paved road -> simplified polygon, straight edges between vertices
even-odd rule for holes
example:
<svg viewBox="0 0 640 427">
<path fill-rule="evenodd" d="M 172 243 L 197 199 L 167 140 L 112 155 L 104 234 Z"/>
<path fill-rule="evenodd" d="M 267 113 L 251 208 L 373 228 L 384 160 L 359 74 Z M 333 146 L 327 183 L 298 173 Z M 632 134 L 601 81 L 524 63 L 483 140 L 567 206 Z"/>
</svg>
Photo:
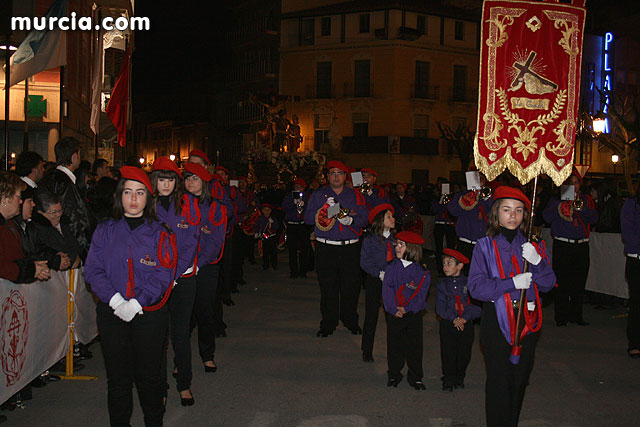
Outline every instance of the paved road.
<svg viewBox="0 0 640 427">
<path fill-rule="evenodd" d="M 192 341 L 194 352 L 194 380 L 192 388 L 196 401 L 195 407 L 180 407 L 179 398 L 172 381 L 165 419 L 166 426 L 470 426 L 484 426 L 484 367 L 476 330 L 476 341 L 464 391 L 441 392 L 438 328 L 434 310 L 435 286 L 431 286 L 428 311 L 424 317 L 424 351 L 425 391 L 415 391 L 404 381 L 395 389 L 386 387 L 386 328 L 381 315 L 374 352 L 375 364 L 361 362 L 360 339 L 341 327 L 330 337 L 323 339 L 314 337 L 319 321 L 319 290 L 314 274 L 307 279 L 289 280 L 285 257 L 280 255 L 281 270 L 263 272 L 259 266 L 244 266 L 248 283 L 235 298 L 237 305 L 225 311 L 229 337 L 219 340 L 216 358 L 219 369 L 215 374 L 205 374 L 197 357 L 195 337 Z M 544 322 L 531 382 L 527 389 L 520 426 L 636 426 L 640 415 L 640 362 L 626 356 L 625 320 L 623 307 L 598 310 L 586 305 L 585 316 L 592 324 L 588 327 L 555 327 L 551 305 L 544 310 Z M 34 399 L 26 403 L 26 408 L 4 413 L 9 417 L 9 425 L 32 426 L 108 426 L 106 403 L 106 379 L 99 345 L 93 345 L 94 358 L 84 362 L 86 366 L 79 374 L 98 374 L 98 381 L 61 381 L 33 391 Z M 136 398 L 132 426 L 144 425 Z M 360 313 L 362 322 L 365 298 L 361 295 Z"/>
</svg>

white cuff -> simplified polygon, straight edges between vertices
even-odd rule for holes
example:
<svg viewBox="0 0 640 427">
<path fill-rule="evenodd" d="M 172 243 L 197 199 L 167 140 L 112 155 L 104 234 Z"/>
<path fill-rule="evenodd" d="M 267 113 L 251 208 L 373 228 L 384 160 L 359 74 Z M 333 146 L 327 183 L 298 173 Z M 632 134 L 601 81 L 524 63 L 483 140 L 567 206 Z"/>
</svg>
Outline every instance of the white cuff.
<svg viewBox="0 0 640 427">
<path fill-rule="evenodd" d="M 115 310 L 118 306 L 126 301 L 119 292 L 112 296 L 109 302 L 109 306 L 113 309 Z"/>
</svg>

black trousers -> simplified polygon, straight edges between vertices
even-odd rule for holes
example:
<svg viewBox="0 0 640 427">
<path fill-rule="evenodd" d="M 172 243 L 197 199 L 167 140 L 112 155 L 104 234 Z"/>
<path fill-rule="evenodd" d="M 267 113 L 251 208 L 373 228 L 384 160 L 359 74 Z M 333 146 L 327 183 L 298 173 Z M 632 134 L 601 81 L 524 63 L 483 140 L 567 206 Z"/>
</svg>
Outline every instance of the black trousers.
<svg viewBox="0 0 640 427">
<path fill-rule="evenodd" d="M 517 426 L 526 388 L 533 365 L 538 334 L 529 334 L 521 341 L 522 349 L 519 364 L 513 365 L 509 360 L 511 347 L 501 332 L 498 322 L 494 304 L 487 301 L 483 306 L 483 312 L 481 321 L 480 340 L 484 352 L 487 377 L 485 388 L 485 404 L 487 427 L 506 427 Z"/>
<path fill-rule="evenodd" d="M 439 224 L 435 224 L 434 227 L 435 253 L 437 266 L 438 266 L 438 271 L 442 273 L 442 257 L 444 248 L 454 248 L 458 241 L 457 237 L 455 233 L 455 225 Z M 443 244 L 446 238 L 446 246 Z"/>
<path fill-rule="evenodd" d="M 363 327 L 362 343 L 361 348 L 364 353 L 372 353 L 373 349 L 376 329 L 378 321 L 380 308 L 382 299 L 382 283 L 380 279 L 367 274 L 365 281 L 365 315 Z"/>
<path fill-rule="evenodd" d="M 191 354 L 191 346 L 190 342 L 191 334 L 190 326 L 196 295 L 196 275 L 188 277 L 180 278 L 172 291 L 169 301 L 170 327 L 170 334 L 174 355 L 174 365 L 177 370 L 177 388 L 178 392 L 190 389 L 192 377 Z M 165 359 L 165 366 L 162 373 L 166 376 L 166 356 Z"/>
<path fill-rule="evenodd" d="M 234 227 L 234 232 L 232 238 L 233 242 L 232 267 L 232 280 L 230 286 L 230 290 L 237 291 L 238 289 L 238 285 L 243 279 L 243 264 L 246 251 L 246 243 L 245 234 L 240 226 L 236 224 Z"/>
<path fill-rule="evenodd" d="M 460 252 L 470 260 L 472 259 L 472 256 L 475 245 L 467 242 L 462 241 L 458 239 L 456 249 Z M 469 264 L 465 264 L 462 271 L 465 276 L 468 276 L 470 267 L 470 262 Z"/>
<path fill-rule="evenodd" d="M 169 313 L 167 305 L 156 311 L 145 311 L 143 315 L 138 315 L 130 322 L 124 322 L 113 314 L 113 310 L 106 303 L 98 302 L 96 310 L 97 316 L 97 324 L 101 338 L 101 344 L 106 368 L 108 384 L 108 408 L 111 426 L 129 426 L 133 408 L 133 385 L 135 384 L 146 426 L 162 426 L 164 410 L 162 401 L 166 383 L 161 372 L 163 355 L 169 323 Z"/>
<path fill-rule="evenodd" d="M 444 384 L 451 385 L 463 383 L 466 373 L 466 369 L 470 362 L 474 336 L 474 327 L 473 322 L 467 322 L 462 331 L 457 330 L 452 322 L 446 319 L 442 319 L 439 326 L 440 338 L 441 356 L 443 379 Z"/>
<path fill-rule="evenodd" d="M 221 300 L 217 302 L 217 289 L 219 281 L 219 277 L 220 266 L 217 264 L 209 264 L 201 267 L 196 276 L 196 298 L 194 308 L 195 315 L 198 327 L 198 344 L 199 352 L 202 362 L 210 361 L 214 360 L 215 346 L 216 320 L 216 304 L 220 302 L 220 317 L 222 314 L 222 305 Z"/>
<path fill-rule="evenodd" d="M 316 268 L 321 294 L 320 308 L 322 319 L 320 323 L 320 329 L 333 332 L 336 328 L 340 319 L 346 328 L 353 329 L 359 327 L 357 308 L 359 295 L 361 286 L 359 261 L 360 257 L 360 243 L 340 246 L 336 246 L 317 242 L 316 247 Z"/>
<path fill-rule="evenodd" d="M 278 266 L 277 257 L 277 247 L 278 237 L 275 235 L 267 239 L 262 239 L 262 248 L 263 256 L 262 254 L 263 264 L 263 268 L 266 269 L 271 265 L 276 270 Z"/>
<path fill-rule="evenodd" d="M 303 224 L 287 224 L 287 242 L 289 254 L 289 260 L 290 274 L 294 277 L 300 275 L 305 275 L 307 271 L 310 245 L 310 226 Z"/>
<path fill-rule="evenodd" d="M 402 318 L 398 318 L 391 314 L 386 313 L 387 323 L 387 348 L 388 370 L 388 378 L 400 380 L 402 377 L 401 371 L 406 363 L 408 368 L 407 375 L 407 379 L 409 383 L 413 383 L 417 381 L 421 381 L 423 376 L 422 362 L 423 350 L 423 336 L 422 313 L 414 313 L 410 312 L 405 314 Z"/>
<path fill-rule="evenodd" d="M 629 292 L 629 312 L 627 326 L 628 350 L 640 350 L 640 260 L 635 258 L 627 257 L 626 261 L 625 276 L 628 284 Z"/>
<path fill-rule="evenodd" d="M 583 319 L 583 302 L 584 294 L 589 268 L 590 261 L 589 252 L 589 242 L 575 244 L 561 241 L 554 239 L 553 244 L 553 269 L 556 275 L 558 287 L 554 289 L 554 296 L 555 320 L 560 322 L 573 321 L 578 321 Z"/>
</svg>

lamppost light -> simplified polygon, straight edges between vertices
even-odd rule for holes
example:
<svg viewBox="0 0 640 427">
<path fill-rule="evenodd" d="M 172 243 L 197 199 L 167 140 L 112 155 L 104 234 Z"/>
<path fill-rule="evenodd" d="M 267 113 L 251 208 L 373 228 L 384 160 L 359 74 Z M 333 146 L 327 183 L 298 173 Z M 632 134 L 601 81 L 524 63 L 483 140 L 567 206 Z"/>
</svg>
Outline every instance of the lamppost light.
<svg viewBox="0 0 640 427">
<path fill-rule="evenodd" d="M 593 117 L 593 130 L 596 134 L 600 134 L 604 132 L 606 127 L 606 117 L 601 110 Z"/>
<path fill-rule="evenodd" d="M 617 154 L 613 154 L 611 157 L 612 162 L 615 164 L 617 164 L 619 161 L 619 156 Z"/>
<path fill-rule="evenodd" d="M 169 157 L 171 161 L 175 161 L 176 156 L 173 154 L 172 153 Z"/>
<path fill-rule="evenodd" d="M 140 164 L 144 164 L 145 159 L 142 157 L 140 157 L 139 160 Z"/>
</svg>

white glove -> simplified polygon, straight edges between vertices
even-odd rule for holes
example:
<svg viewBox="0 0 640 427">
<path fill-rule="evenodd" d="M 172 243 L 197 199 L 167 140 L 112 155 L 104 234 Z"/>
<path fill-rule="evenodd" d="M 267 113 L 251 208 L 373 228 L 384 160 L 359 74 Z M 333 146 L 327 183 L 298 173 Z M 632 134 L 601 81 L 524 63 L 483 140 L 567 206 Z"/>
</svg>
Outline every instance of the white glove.
<svg viewBox="0 0 640 427">
<path fill-rule="evenodd" d="M 115 315 L 121 319 L 126 322 L 130 322 L 137 314 L 142 312 L 142 307 L 134 297 L 125 303 L 118 306 L 114 312 Z"/>
<path fill-rule="evenodd" d="M 127 301 L 122 297 L 121 293 L 117 293 L 112 296 L 112 297 L 109 302 L 109 306 L 114 310 L 119 306 Z"/>
<path fill-rule="evenodd" d="M 304 204 L 305 204 L 303 200 L 301 200 L 298 202 L 299 206 L 304 206 Z"/>
<path fill-rule="evenodd" d="M 379 276 L 379 278 L 382 282 L 384 279 L 385 273 L 384 271 L 380 271 Z"/>
<path fill-rule="evenodd" d="M 349 216 L 345 216 L 347 217 L 339 218 L 338 220 L 341 224 L 346 225 L 351 225 L 353 221 L 353 217 Z"/>
<path fill-rule="evenodd" d="M 335 199 L 332 197 L 328 197 L 326 201 L 326 203 L 330 206 L 332 206 L 336 204 Z"/>
<path fill-rule="evenodd" d="M 523 258 L 533 265 L 538 265 L 542 259 L 542 258 L 539 254 L 535 248 L 530 242 L 527 242 L 522 245 L 522 254 Z"/>
<path fill-rule="evenodd" d="M 514 283 L 515 288 L 519 290 L 525 289 L 529 289 L 532 279 L 532 273 L 528 272 L 524 273 L 522 273 L 515 276 L 512 279 Z"/>
<path fill-rule="evenodd" d="M 254 238 L 258 239 L 260 237 L 260 233 L 255 233 L 254 236 Z"/>
</svg>

